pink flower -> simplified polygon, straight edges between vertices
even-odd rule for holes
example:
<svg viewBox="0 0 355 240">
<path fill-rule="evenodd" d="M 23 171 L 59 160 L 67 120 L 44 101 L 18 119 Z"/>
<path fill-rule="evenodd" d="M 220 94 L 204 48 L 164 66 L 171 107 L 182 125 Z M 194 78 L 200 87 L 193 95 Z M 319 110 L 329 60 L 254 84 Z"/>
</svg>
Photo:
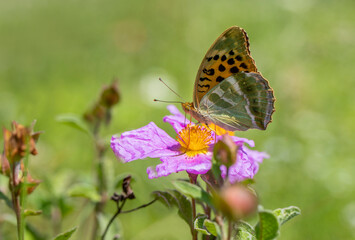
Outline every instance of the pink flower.
<svg viewBox="0 0 355 240">
<path fill-rule="evenodd" d="M 169 175 L 176 172 L 185 171 L 192 174 L 206 174 L 211 168 L 212 164 L 211 160 L 213 156 L 213 146 L 221 136 L 216 135 L 213 131 L 200 125 L 195 125 L 184 117 L 175 106 L 171 105 L 168 108 L 172 115 L 165 116 L 163 120 L 171 124 L 178 136 L 174 139 L 152 122 L 141 128 L 123 133 L 120 137 L 114 135 L 111 140 L 111 147 L 117 158 L 121 159 L 125 162 L 129 162 L 134 160 L 148 158 L 160 158 L 162 163 L 157 165 L 155 168 L 149 167 L 147 171 L 149 178 L 155 178 Z M 259 164 L 263 159 L 268 157 L 266 153 L 259 152 L 248 149 L 244 144 L 245 143 L 254 148 L 254 141 L 232 136 L 233 140 L 239 147 L 236 163 L 229 168 L 229 177 L 231 182 L 240 181 L 254 176 L 258 170 Z M 226 168 L 222 166 L 222 174 L 226 174 Z"/>
</svg>

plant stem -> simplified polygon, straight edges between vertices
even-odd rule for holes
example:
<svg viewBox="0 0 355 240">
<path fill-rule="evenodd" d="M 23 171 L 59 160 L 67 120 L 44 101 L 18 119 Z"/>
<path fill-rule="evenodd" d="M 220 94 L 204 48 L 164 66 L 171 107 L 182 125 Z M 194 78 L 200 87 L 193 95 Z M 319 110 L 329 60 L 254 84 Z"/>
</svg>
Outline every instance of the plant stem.
<svg viewBox="0 0 355 240">
<path fill-rule="evenodd" d="M 230 220 L 228 220 L 228 233 L 227 240 L 230 240 L 231 239 L 232 225 L 232 221 Z"/>
<path fill-rule="evenodd" d="M 12 206 L 16 216 L 17 224 L 17 235 L 19 240 L 22 240 L 23 238 L 22 234 L 21 233 L 21 210 L 18 188 L 17 190 L 18 185 L 16 182 L 16 177 L 19 173 L 18 174 L 18 169 L 21 165 L 20 162 L 16 162 L 12 164 L 11 163 L 11 167 L 12 173 L 11 171 L 9 182 L 9 186 L 11 193 Z"/>
<path fill-rule="evenodd" d="M 192 205 L 192 217 L 193 221 L 195 220 L 196 216 L 196 203 L 194 198 L 193 197 L 191 201 Z M 198 175 L 190 174 L 189 175 L 190 183 L 195 184 L 196 184 L 197 176 Z M 197 232 L 193 227 L 192 225 L 191 228 L 192 240 L 197 240 Z"/>
<path fill-rule="evenodd" d="M 120 207 L 119 205 L 118 207 L 119 203 L 117 203 L 117 210 L 116 212 L 109 221 L 109 223 L 108 223 L 104 232 L 101 238 L 103 240 L 104 240 L 105 237 L 110 226 L 116 217 L 120 214 L 123 207 L 126 201 L 126 199 L 124 199 Z"/>
<path fill-rule="evenodd" d="M 135 211 L 148 206 L 152 204 L 156 201 L 158 200 L 156 199 L 155 199 L 150 202 L 146 204 L 144 204 L 136 208 L 124 211 L 119 212 L 122 214 L 127 213 L 129 213 Z"/>
<path fill-rule="evenodd" d="M 24 211 L 26 209 L 27 201 L 27 182 L 28 168 L 29 154 L 30 154 L 29 150 L 30 148 L 29 144 L 29 140 L 27 137 L 26 142 L 27 148 L 26 154 L 23 160 L 23 167 L 24 165 L 23 172 L 23 181 L 20 185 L 20 220 L 21 218 L 20 225 L 20 232 L 22 239 L 24 239 L 25 225 L 26 227 Z M 21 169 L 21 162 L 19 168 Z"/>
<path fill-rule="evenodd" d="M 95 150 L 96 148 L 97 155 L 96 176 L 98 187 L 98 191 L 101 197 L 101 200 L 95 204 L 94 215 L 94 223 L 93 227 L 92 240 L 94 240 L 97 238 L 98 228 L 99 227 L 98 216 L 103 212 L 104 206 L 107 200 L 107 191 L 106 193 L 107 188 L 104 165 L 104 156 L 105 148 L 100 142 L 97 132 L 94 132 Z"/>
</svg>

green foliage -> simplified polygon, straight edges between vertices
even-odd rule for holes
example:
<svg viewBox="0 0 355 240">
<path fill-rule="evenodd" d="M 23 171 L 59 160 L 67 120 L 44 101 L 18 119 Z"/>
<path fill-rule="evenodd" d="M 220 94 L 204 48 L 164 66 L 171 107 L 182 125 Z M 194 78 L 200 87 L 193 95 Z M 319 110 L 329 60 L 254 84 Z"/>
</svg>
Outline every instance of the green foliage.
<svg viewBox="0 0 355 240">
<path fill-rule="evenodd" d="M 209 220 L 207 215 L 199 214 L 196 218 L 194 222 L 194 229 L 201 233 L 205 235 L 212 235 L 216 237 L 221 237 L 221 233 L 220 228 L 216 222 Z"/>
<path fill-rule="evenodd" d="M 281 225 L 282 225 L 288 221 L 296 216 L 300 215 L 301 214 L 301 210 L 298 207 L 292 206 L 285 208 L 280 208 L 276 209 L 273 211 L 274 215 L 276 215 Z"/>
<path fill-rule="evenodd" d="M 154 196 L 161 202 L 166 206 L 169 208 L 176 207 L 178 208 L 178 213 L 181 218 L 189 225 L 191 230 L 193 228 L 192 207 L 190 200 L 185 196 L 178 191 L 174 190 L 172 190 L 168 192 L 161 191 L 157 191 L 153 192 L 153 196 Z"/>
<path fill-rule="evenodd" d="M 219 237 L 221 236 L 220 228 L 217 223 L 208 219 L 207 218 L 204 222 L 204 226 L 208 231 L 210 233 L 214 236 Z"/>
<path fill-rule="evenodd" d="M 234 227 L 236 230 L 236 234 L 234 238 L 234 240 L 257 240 L 256 238 L 256 234 L 254 228 L 248 223 L 244 221 L 238 221 L 234 226 Z"/>
<path fill-rule="evenodd" d="M 258 240 L 271 240 L 276 238 L 279 234 L 279 227 L 280 229 L 279 223 L 277 218 L 271 211 L 267 210 L 261 210 L 263 211 L 259 211 L 258 216 L 259 214 L 259 221 L 255 227 L 256 236 Z"/>
<path fill-rule="evenodd" d="M 174 184 L 174 186 L 184 194 L 188 196 L 201 201 L 207 204 L 212 207 L 213 207 L 212 199 L 210 195 L 200 187 L 184 181 L 176 181 L 172 183 Z"/>
<path fill-rule="evenodd" d="M 194 229 L 198 231 L 199 232 L 200 232 L 205 235 L 211 235 L 211 234 L 206 228 L 204 224 L 205 220 L 208 218 L 207 215 L 204 215 L 200 214 L 195 218 L 194 225 Z"/>
<path fill-rule="evenodd" d="M 56 117 L 56 120 L 61 123 L 65 124 L 73 128 L 83 132 L 89 135 L 91 135 L 91 133 L 87 126 L 83 120 L 83 119 L 78 116 L 74 114 L 61 114 Z"/>
<path fill-rule="evenodd" d="M 99 194 L 97 192 L 96 187 L 90 184 L 86 183 L 79 183 L 75 185 L 68 189 L 68 195 L 74 197 L 83 197 L 88 199 L 92 201 L 93 202 L 99 202 L 101 198 Z"/>
<path fill-rule="evenodd" d="M 25 209 L 24 211 L 24 215 L 25 217 L 32 216 L 37 216 L 42 214 L 42 210 L 35 210 L 29 209 Z"/>
<path fill-rule="evenodd" d="M 71 238 L 72 234 L 76 231 L 77 227 L 75 227 L 71 229 L 56 236 L 53 240 L 67 240 Z"/>
</svg>

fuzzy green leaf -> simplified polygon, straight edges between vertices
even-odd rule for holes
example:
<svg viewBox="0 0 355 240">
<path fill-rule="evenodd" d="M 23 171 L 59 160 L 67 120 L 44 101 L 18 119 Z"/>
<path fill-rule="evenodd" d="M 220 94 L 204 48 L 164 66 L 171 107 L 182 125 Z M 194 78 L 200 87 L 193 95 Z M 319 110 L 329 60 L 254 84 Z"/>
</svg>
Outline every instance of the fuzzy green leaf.
<svg viewBox="0 0 355 240">
<path fill-rule="evenodd" d="M 204 225 L 204 221 L 207 219 L 207 215 L 205 215 L 199 214 L 196 218 L 194 222 L 194 229 L 198 231 L 199 232 L 200 232 L 205 235 L 211 235 L 207 230 Z"/>
<path fill-rule="evenodd" d="M 204 224 L 205 228 L 209 231 L 208 232 L 212 234 L 212 235 L 218 237 L 216 236 L 220 237 L 221 234 L 220 229 L 220 228 L 217 223 L 208 219 L 207 218 L 204 222 Z"/>
<path fill-rule="evenodd" d="M 72 114 L 61 114 L 56 117 L 56 121 L 67 125 L 71 127 L 81 131 L 90 135 L 91 134 L 87 126 L 81 118 L 76 115 Z"/>
<path fill-rule="evenodd" d="M 211 207 L 213 207 L 213 202 L 211 197 L 208 193 L 198 186 L 184 181 L 177 181 L 173 182 L 174 186 L 184 194 L 188 196 L 201 201 L 208 204 Z"/>
<path fill-rule="evenodd" d="M 73 228 L 67 231 L 56 236 L 53 240 L 68 240 L 76 230 L 78 228 L 76 227 Z"/>
<path fill-rule="evenodd" d="M 256 235 L 258 240 L 271 240 L 276 238 L 279 234 L 279 226 L 280 228 L 279 222 L 276 216 L 271 211 L 267 210 L 261 210 L 263 211 L 259 211 L 259 221 L 255 227 Z"/>
<path fill-rule="evenodd" d="M 192 230 L 193 226 L 192 207 L 192 205 L 190 201 L 187 197 L 176 190 L 172 190 L 169 192 L 157 191 L 153 192 L 153 196 L 160 201 L 169 208 L 173 207 L 174 206 L 178 208 L 178 213 L 181 218 L 186 221 Z"/>
<path fill-rule="evenodd" d="M 35 216 L 40 215 L 42 214 L 42 210 L 37 210 L 25 209 L 24 211 L 24 215 L 25 217 L 30 216 Z"/>
<path fill-rule="evenodd" d="M 98 194 L 96 189 L 95 186 L 88 184 L 84 183 L 80 183 L 71 187 L 68 191 L 68 195 L 74 197 L 83 197 L 89 199 L 94 202 L 99 202 L 101 198 L 102 197 Z"/>
<path fill-rule="evenodd" d="M 234 227 L 236 230 L 236 236 L 232 239 L 239 240 L 256 240 L 256 236 L 254 228 L 248 223 L 243 221 L 240 221 L 234 225 Z"/>
<path fill-rule="evenodd" d="M 289 206 L 291 207 L 283 208 L 279 208 L 274 210 L 273 213 L 275 214 L 279 221 L 281 225 L 285 223 L 296 216 L 300 215 L 301 214 L 301 210 L 298 207 L 294 206 Z"/>
</svg>

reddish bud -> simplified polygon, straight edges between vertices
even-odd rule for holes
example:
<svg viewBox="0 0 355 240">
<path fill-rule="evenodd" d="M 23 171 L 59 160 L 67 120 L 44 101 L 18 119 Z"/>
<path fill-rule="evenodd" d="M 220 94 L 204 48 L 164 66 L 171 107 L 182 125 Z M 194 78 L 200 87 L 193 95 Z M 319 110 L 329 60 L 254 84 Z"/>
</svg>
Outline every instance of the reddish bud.
<svg viewBox="0 0 355 240">
<path fill-rule="evenodd" d="M 238 184 L 226 187 L 221 191 L 219 197 L 218 195 L 219 201 L 217 205 L 224 214 L 226 216 L 231 219 L 240 219 L 250 215 L 255 212 L 258 203 L 256 195 L 249 189 L 241 185 Z"/>
</svg>

